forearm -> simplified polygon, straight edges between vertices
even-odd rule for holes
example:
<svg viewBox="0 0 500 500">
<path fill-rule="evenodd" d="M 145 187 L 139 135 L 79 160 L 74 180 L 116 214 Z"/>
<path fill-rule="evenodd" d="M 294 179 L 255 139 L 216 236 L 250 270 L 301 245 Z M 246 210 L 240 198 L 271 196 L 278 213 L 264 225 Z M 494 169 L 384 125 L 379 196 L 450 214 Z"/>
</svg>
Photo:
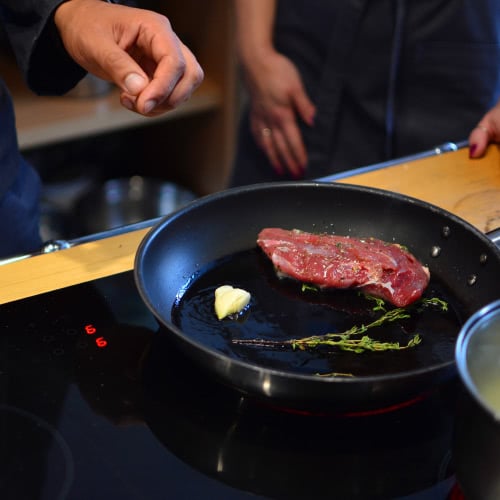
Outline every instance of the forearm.
<svg viewBox="0 0 500 500">
<path fill-rule="evenodd" d="M 241 63 L 246 66 L 250 64 L 268 51 L 273 49 L 273 35 L 277 0 L 234 0 L 236 24 L 236 40 L 238 53 Z"/>
</svg>

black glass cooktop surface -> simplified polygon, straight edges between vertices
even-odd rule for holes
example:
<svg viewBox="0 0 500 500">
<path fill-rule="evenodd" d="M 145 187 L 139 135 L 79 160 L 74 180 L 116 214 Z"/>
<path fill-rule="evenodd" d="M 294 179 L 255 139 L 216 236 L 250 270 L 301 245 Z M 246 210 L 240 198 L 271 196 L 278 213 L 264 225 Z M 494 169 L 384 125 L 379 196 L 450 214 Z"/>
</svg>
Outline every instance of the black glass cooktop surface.
<svg viewBox="0 0 500 500">
<path fill-rule="evenodd" d="M 453 430 L 454 384 L 440 388 L 423 399 L 393 411 L 353 417 L 299 413 L 257 402 L 212 379 L 211 374 L 200 371 L 172 342 L 167 330 L 161 329 L 140 299 L 130 272 L 0 306 L 0 499 L 5 500 L 65 500 L 253 499 L 264 498 L 289 499 L 450 499 L 455 485 L 450 448 Z"/>
</svg>

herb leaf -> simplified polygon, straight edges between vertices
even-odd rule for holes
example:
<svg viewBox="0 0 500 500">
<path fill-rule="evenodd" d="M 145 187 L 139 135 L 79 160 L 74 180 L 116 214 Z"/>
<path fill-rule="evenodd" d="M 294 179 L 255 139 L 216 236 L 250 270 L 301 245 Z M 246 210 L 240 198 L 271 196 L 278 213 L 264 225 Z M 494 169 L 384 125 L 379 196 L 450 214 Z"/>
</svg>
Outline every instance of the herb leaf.
<svg viewBox="0 0 500 500">
<path fill-rule="evenodd" d="M 232 343 L 243 345 L 253 345 L 265 347 L 284 347 L 289 346 L 293 349 L 305 350 L 324 346 L 335 347 L 341 350 L 357 353 L 362 353 L 367 351 L 376 352 L 392 350 L 402 350 L 415 347 L 422 342 L 420 335 L 416 334 L 410 339 L 406 345 L 401 345 L 397 342 L 379 341 L 363 334 L 370 329 L 378 327 L 384 324 L 406 319 L 411 317 L 411 308 L 397 308 L 387 311 L 383 305 L 377 299 L 377 304 L 374 310 L 381 310 L 386 311 L 380 317 L 365 325 L 356 325 L 348 330 L 341 333 L 329 333 L 301 338 L 282 341 L 276 341 L 261 339 L 233 339 Z M 427 307 L 436 307 L 446 312 L 449 305 L 443 300 L 436 298 L 420 299 L 415 308 L 420 311 Z"/>
</svg>

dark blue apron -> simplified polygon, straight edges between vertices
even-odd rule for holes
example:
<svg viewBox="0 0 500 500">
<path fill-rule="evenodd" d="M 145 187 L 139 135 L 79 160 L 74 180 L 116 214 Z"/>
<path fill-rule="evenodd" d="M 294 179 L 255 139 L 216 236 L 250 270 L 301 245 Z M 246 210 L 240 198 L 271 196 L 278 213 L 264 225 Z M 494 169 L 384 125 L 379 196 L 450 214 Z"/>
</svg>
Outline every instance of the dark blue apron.
<svg viewBox="0 0 500 500">
<path fill-rule="evenodd" d="M 39 233 L 39 211 L 40 181 L 38 174 L 21 157 L 18 147 L 11 98 L 0 79 L 0 236 L 0 258 L 40 250 L 42 244 Z"/>
<path fill-rule="evenodd" d="M 0 17 L 22 73 L 29 87 L 36 93 L 54 95 L 63 94 L 71 88 L 85 75 L 85 71 L 72 60 L 65 50 L 52 20 L 54 9 L 65 0 L 0 0 Z M 29 253 L 40 249 L 41 245 L 39 233 L 39 210 L 40 180 L 35 170 L 25 162 L 19 151 L 11 98 L 2 80 L 0 78 L 0 258 L 20 253 Z"/>
<path fill-rule="evenodd" d="M 301 126 L 309 157 L 306 178 L 314 178 L 427 150 L 448 141 L 463 141 L 485 112 L 495 105 L 500 96 L 500 3 L 496 0 L 344 0 L 325 2 L 320 0 L 280 0 L 278 4 L 275 32 L 276 48 L 294 61 L 302 75 L 306 89 L 318 109 L 314 127 Z M 269 163 L 255 143 L 249 129 L 248 114 L 245 110 L 240 124 L 237 150 L 231 184 L 236 185 L 282 179 L 274 174 Z"/>
<path fill-rule="evenodd" d="M 0 232 L 1 236 L 0 247 L 0 258 L 9 257 L 15 255 L 36 252 L 41 249 L 42 243 L 39 231 L 39 214 L 40 178 L 33 168 L 21 159 L 18 172 L 13 184 L 0 200 Z"/>
</svg>

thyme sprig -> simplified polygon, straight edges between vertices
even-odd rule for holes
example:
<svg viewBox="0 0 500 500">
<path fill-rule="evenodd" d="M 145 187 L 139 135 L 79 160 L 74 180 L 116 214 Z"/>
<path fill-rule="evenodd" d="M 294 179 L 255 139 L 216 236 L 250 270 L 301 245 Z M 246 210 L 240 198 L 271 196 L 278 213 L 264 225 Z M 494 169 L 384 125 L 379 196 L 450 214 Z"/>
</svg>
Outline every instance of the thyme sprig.
<svg viewBox="0 0 500 500">
<path fill-rule="evenodd" d="M 392 350 L 402 350 L 411 348 L 421 343 L 422 339 L 419 334 L 415 334 L 406 345 L 402 345 L 398 342 L 387 342 L 375 340 L 367 335 L 363 335 L 369 330 L 393 322 L 406 319 L 411 317 L 411 308 L 396 308 L 386 311 L 379 298 L 373 310 L 385 310 L 384 314 L 370 323 L 355 326 L 341 333 L 331 333 L 281 341 L 276 341 L 261 339 L 233 339 L 232 343 L 243 345 L 252 345 L 264 347 L 289 347 L 301 350 L 312 349 L 322 346 L 336 347 L 342 350 L 357 353 L 362 353 L 367 351 L 376 352 Z M 448 308 L 448 304 L 443 300 L 437 298 L 421 299 L 417 304 L 417 311 L 430 306 L 434 306 L 445 312 Z M 352 338 L 360 335 L 363 337 Z"/>
<path fill-rule="evenodd" d="M 314 348 L 320 345 L 324 346 L 337 347 L 344 351 L 358 353 L 362 353 L 368 351 L 376 352 L 392 350 L 404 350 L 415 346 L 421 343 L 421 337 L 417 334 L 412 337 L 406 345 L 402 345 L 398 342 L 384 342 L 378 341 L 366 335 L 358 339 L 351 338 L 342 334 L 326 334 L 327 337 L 319 340 L 307 340 L 301 339 L 291 343 L 293 349 L 298 348 L 302 350 L 309 348 Z"/>
</svg>

